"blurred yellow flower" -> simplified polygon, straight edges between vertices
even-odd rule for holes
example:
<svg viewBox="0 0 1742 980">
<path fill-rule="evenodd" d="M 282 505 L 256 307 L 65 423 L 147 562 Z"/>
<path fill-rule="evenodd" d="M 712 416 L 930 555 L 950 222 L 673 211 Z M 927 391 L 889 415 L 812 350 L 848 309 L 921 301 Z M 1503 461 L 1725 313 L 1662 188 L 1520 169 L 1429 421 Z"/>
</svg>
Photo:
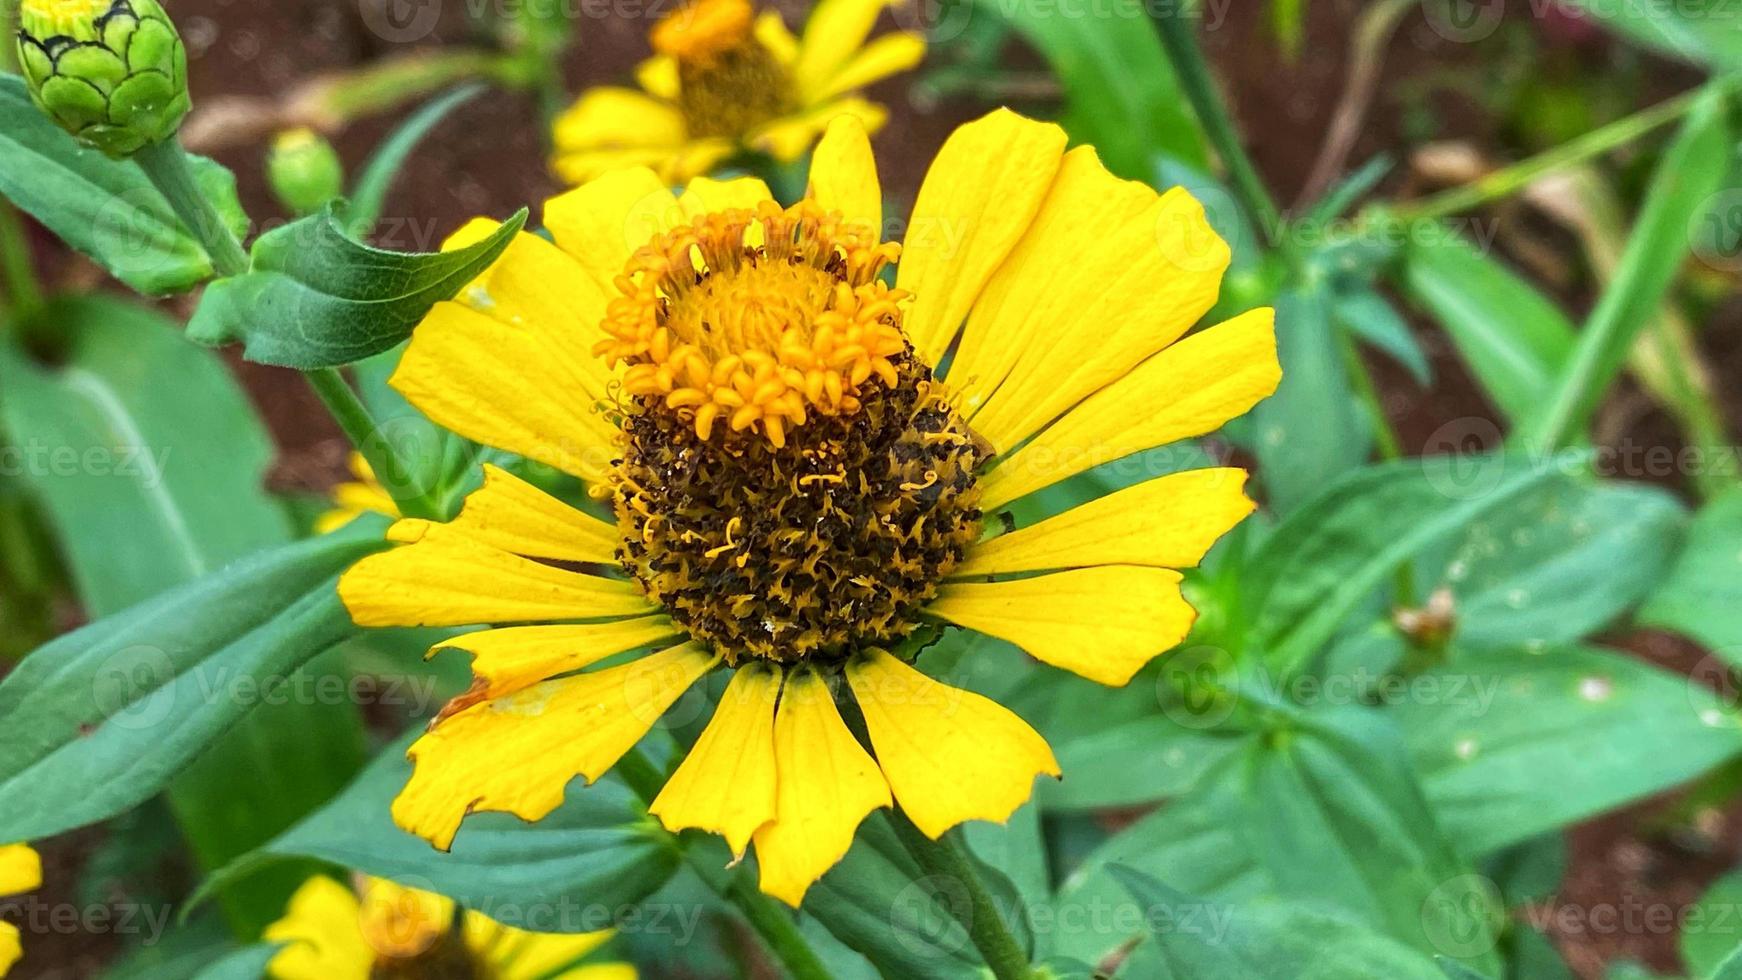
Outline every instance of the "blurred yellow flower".
<svg viewBox="0 0 1742 980">
<path fill-rule="evenodd" d="M 505 926 L 477 912 L 459 910 L 450 899 L 378 879 L 360 880 L 361 894 L 326 876 L 309 878 L 291 899 L 285 916 L 264 931 L 265 941 L 285 944 L 268 967 L 273 980 L 368 980 L 379 977 L 488 977 L 492 980 L 636 980 L 635 968 L 624 964 L 573 965 L 612 937 L 610 932 L 563 934 L 533 933 Z"/>
<path fill-rule="evenodd" d="M 650 807 L 668 828 L 715 831 L 740 855 L 754 842 L 763 890 L 793 905 L 844 855 L 865 816 L 895 802 L 932 838 L 969 819 L 1005 820 L 1030 797 L 1036 775 L 1060 775 L 1047 742 L 1007 708 L 923 674 L 900 644 L 919 626 L 961 626 L 1011 642 L 1042 661 L 1115 686 L 1185 638 L 1195 619 L 1179 574 L 1252 510 L 1240 469 L 1212 469 L 1161 476 L 1007 534 L 998 515 L 1010 503 L 1106 462 L 1215 430 L 1271 393 L 1280 379 L 1271 310 L 1256 310 L 1181 340 L 1215 302 L 1230 253 L 1191 196 L 1114 178 L 1089 147 L 1070 150 L 1061 129 L 1002 110 L 956 131 L 929 168 L 902 246 L 881 241 L 882 196 L 864 125 L 837 117 L 815 152 L 807 200 L 783 209 L 759 180 L 693 180 L 678 198 L 652 169 L 619 169 L 546 204 L 548 238 L 523 233 L 483 278 L 419 325 L 391 383 L 432 419 L 463 435 L 577 475 L 614 507 L 610 524 L 493 467 L 453 522 L 399 521 L 390 535 L 405 546 L 365 559 L 342 577 L 340 595 L 363 626 L 509 624 L 442 643 L 472 653 L 475 682 L 410 749 L 416 771 L 393 808 L 398 824 L 446 849 L 471 811 L 505 811 L 536 821 L 560 805 L 572 777 L 600 778 L 698 681 L 717 667 L 733 672 L 712 721 Z M 478 221 L 455 238 L 469 241 L 492 226 Z"/>
<path fill-rule="evenodd" d="M 40 858 L 32 848 L 23 844 L 0 846 L 0 897 L 13 896 L 41 887 L 42 877 Z M 21 936 L 17 927 L 10 923 L 0 922 L 0 976 L 4 976 L 22 956 Z"/>
<path fill-rule="evenodd" d="M 320 535 L 340 529 L 363 514 L 374 513 L 396 518 L 401 516 L 396 503 L 379 481 L 369 463 L 360 452 L 354 452 L 349 456 L 348 465 L 354 479 L 336 486 L 332 495 L 334 506 L 316 519 L 314 530 Z"/>
<path fill-rule="evenodd" d="M 810 148 L 834 116 L 851 113 L 874 132 L 885 120 L 886 111 L 856 94 L 867 85 L 917 65 L 926 51 L 923 34 L 897 31 L 866 43 L 875 21 L 891 0 L 822 0 L 811 15 L 801 37 L 794 38 L 775 11 L 756 12 L 749 0 L 691 0 L 669 13 L 649 33 L 655 54 L 636 71 L 641 90 L 604 86 L 588 91 L 556 121 L 554 169 L 562 179 L 577 185 L 616 168 L 647 165 L 670 183 L 702 174 L 743 149 L 764 152 L 783 162 L 796 159 Z"/>
</svg>

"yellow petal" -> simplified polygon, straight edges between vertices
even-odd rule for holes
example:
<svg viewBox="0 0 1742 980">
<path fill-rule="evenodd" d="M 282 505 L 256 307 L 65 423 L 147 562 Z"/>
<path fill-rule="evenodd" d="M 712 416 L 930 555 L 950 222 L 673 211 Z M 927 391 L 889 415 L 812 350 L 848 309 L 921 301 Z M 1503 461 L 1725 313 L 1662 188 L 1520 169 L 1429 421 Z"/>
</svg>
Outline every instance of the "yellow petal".
<svg viewBox="0 0 1742 980">
<path fill-rule="evenodd" d="M 1276 355 L 1273 310 L 1258 309 L 1187 338 L 1158 353 L 1109 386 L 1090 396 L 984 477 L 982 506 L 988 513 L 1009 502 L 1094 467 L 1148 449 L 1212 432 L 1274 392 L 1282 374 Z"/>
<path fill-rule="evenodd" d="M 688 182 L 678 204 L 688 220 L 728 209 L 755 210 L 762 202 L 773 201 L 773 196 L 765 182 L 758 178 L 744 177 L 721 181 L 705 177 L 698 177 Z"/>
<path fill-rule="evenodd" d="M 783 66 L 789 68 L 797 61 L 799 50 L 799 41 L 788 28 L 777 10 L 767 10 L 758 16 L 753 28 L 754 36 L 774 57 L 777 62 Z"/>
<path fill-rule="evenodd" d="M 924 58 L 926 47 L 924 35 L 917 32 L 903 32 L 886 35 L 873 40 L 854 55 L 814 95 L 814 100 L 823 101 L 856 91 L 890 76 L 916 67 Z"/>
<path fill-rule="evenodd" d="M 618 295 L 614 282 L 623 271 L 632 254 L 668 228 L 683 221 L 683 214 L 665 181 L 644 166 L 605 174 L 545 203 L 544 221 L 559 247 L 573 257 L 606 295 Z"/>
<path fill-rule="evenodd" d="M 485 702 L 437 722 L 407 753 L 415 765 L 413 776 L 394 803 L 392 816 L 400 827 L 447 851 L 465 815 L 480 811 L 509 812 L 531 822 L 541 819 L 562 803 L 567 784 L 578 774 L 591 783 L 608 771 L 719 658 L 691 643 L 617 667 L 549 681 L 503 699 Z"/>
<path fill-rule="evenodd" d="M 808 101 L 818 101 L 831 80 L 864 44 L 888 0 L 822 0 L 813 7 L 804 27 L 793 69 L 793 80 Z"/>
<path fill-rule="evenodd" d="M 408 544 L 365 558 L 340 577 L 339 591 L 356 624 L 364 626 L 454 626 L 487 623 L 627 617 L 651 612 L 654 606 L 633 582 L 561 569 L 489 547 L 452 529 L 422 521 L 402 521 L 394 526 L 391 536 Z"/>
<path fill-rule="evenodd" d="M 846 672 L 852 691 L 863 712 L 876 757 L 901 808 L 924 833 L 935 839 L 958 824 L 975 818 L 1003 823 L 1030 798 L 1036 775 L 1060 776 L 1060 767 L 1044 739 L 1014 713 L 977 694 L 940 683 L 882 650 L 872 650 L 850 662 Z"/>
<path fill-rule="evenodd" d="M 444 641 L 431 649 L 431 654 L 446 649 L 464 650 L 472 655 L 473 686 L 450 705 L 447 714 L 481 701 L 502 697 L 564 673 L 580 670 L 613 656 L 679 637 L 681 633 L 665 616 L 652 616 L 598 624 L 525 626 L 482 631 Z"/>
<path fill-rule="evenodd" d="M 915 295 L 903 324 L 922 361 L 935 367 L 950 346 L 961 324 L 986 284 L 1030 226 L 1057 174 L 1067 141 L 1064 131 L 1055 125 L 1029 120 L 1003 108 L 957 129 L 940 150 L 927 173 L 915 203 L 898 270 L 897 286 Z"/>
<path fill-rule="evenodd" d="M 674 58 L 664 55 L 654 55 L 641 62 L 635 69 L 636 81 L 645 92 L 667 102 L 675 102 L 680 94 L 679 66 Z"/>
<path fill-rule="evenodd" d="M 614 934 L 612 930 L 575 934 L 538 933 L 503 925 L 478 912 L 467 912 L 463 925 L 467 946 L 478 954 L 480 960 L 492 968 L 489 976 L 494 980 L 545 980 L 552 977 L 575 977 L 583 967 L 557 973 L 561 968 L 578 961 L 610 940 Z M 599 964 L 596 968 L 609 966 L 622 969 L 618 964 Z M 633 980 L 633 969 L 626 977 Z"/>
<path fill-rule="evenodd" d="M 382 958 L 397 960 L 411 959 L 431 949 L 451 926 L 455 912 L 455 902 L 443 896 L 408 887 L 387 879 L 369 878 L 361 889 L 359 918 L 362 934 L 371 949 Z"/>
<path fill-rule="evenodd" d="M 769 123 L 746 138 L 746 143 L 752 148 L 763 151 L 783 162 L 795 161 L 811 148 L 833 120 L 843 115 L 852 115 L 859 119 L 869 133 L 881 128 L 887 118 L 887 109 L 862 99 L 853 97 L 830 101 Z"/>
<path fill-rule="evenodd" d="M 20 932 L 16 926 L 8 922 L 0 922 L 0 977 L 4 977 L 22 957 L 22 946 Z"/>
<path fill-rule="evenodd" d="M 571 106 L 557 117 L 553 125 L 554 142 L 559 155 L 584 151 L 675 147 L 688 138 L 682 114 L 670 101 L 628 88 L 603 86 L 589 89 Z"/>
<path fill-rule="evenodd" d="M 756 830 L 774 818 L 776 810 L 776 764 L 774 752 L 775 707 L 781 687 L 781 672 L 769 666 L 754 664 L 738 668 L 722 697 L 713 719 L 649 809 L 672 833 L 691 827 L 723 835 L 735 855 L 741 857 Z"/>
<path fill-rule="evenodd" d="M 889 788 L 875 761 L 864 750 L 842 720 L 827 682 L 811 668 L 801 668 L 790 674 L 781 698 L 774 734 L 779 783 L 776 819 L 756 832 L 755 842 L 761 890 L 797 908 L 811 885 L 845 856 L 860 824 L 871 811 L 893 804 Z"/>
<path fill-rule="evenodd" d="M 1016 645 L 1038 659 L 1108 686 L 1123 686 L 1152 658 L 1178 645 L 1189 633 L 1197 615 L 1180 593 L 1181 574 L 1168 569 L 1113 565 L 1073 570 L 1013 581 L 945 584 L 926 612 Z"/>
<path fill-rule="evenodd" d="M 620 538 L 615 526 L 583 512 L 494 465 L 484 465 L 484 485 L 467 497 L 460 513 L 448 526 L 494 548 L 523 556 L 614 565 Z"/>
<path fill-rule="evenodd" d="M 580 185 L 619 170 L 632 169 L 648 169 L 657 173 L 666 182 L 675 184 L 709 171 L 735 152 L 735 143 L 724 138 L 704 138 L 666 146 L 579 150 L 557 154 L 552 161 L 552 170 L 564 183 L 571 186 Z"/>
<path fill-rule="evenodd" d="M 810 169 L 808 195 L 826 211 L 838 211 L 849 221 L 882 237 L 882 192 L 875 160 L 864 124 L 857 116 L 841 115 L 830 122 L 823 138 L 814 151 Z"/>
<path fill-rule="evenodd" d="M 949 370 L 958 405 L 977 432 L 1001 450 L 1013 447 L 1066 410 L 1182 336 L 1215 302 L 1231 252 L 1206 221 L 1202 207 L 1181 188 L 1160 196 L 1146 185 L 1113 177 L 1088 146 L 1068 152 L 1052 188 L 1024 238 L 994 276 L 969 315 L 958 357 Z"/>
<path fill-rule="evenodd" d="M 437 304 L 417 328 L 391 380 L 392 386 L 437 423 L 473 440 L 531 458 L 593 482 L 603 481 L 616 454 L 615 441 L 599 406 L 533 331 L 504 324 L 454 302 Z"/>
<path fill-rule="evenodd" d="M 1196 567 L 1212 545 L 1256 508 L 1244 493 L 1247 473 L 1234 467 L 1183 472 L 1159 477 L 1093 501 L 1039 523 L 974 546 L 952 575 L 958 577 L 1038 571 L 1116 564 L 1179 568 Z"/>
<path fill-rule="evenodd" d="M 35 850 L 24 844 L 0 846 L 0 897 L 14 896 L 39 888 L 42 882 L 42 874 L 40 858 Z"/>
<path fill-rule="evenodd" d="M 307 878 L 290 899 L 284 917 L 266 928 L 262 937 L 266 942 L 287 944 L 271 961 L 268 973 L 276 980 L 367 980 L 376 955 L 364 936 L 360 922 L 361 906 L 355 893 L 348 887 L 323 874 Z"/>
</svg>

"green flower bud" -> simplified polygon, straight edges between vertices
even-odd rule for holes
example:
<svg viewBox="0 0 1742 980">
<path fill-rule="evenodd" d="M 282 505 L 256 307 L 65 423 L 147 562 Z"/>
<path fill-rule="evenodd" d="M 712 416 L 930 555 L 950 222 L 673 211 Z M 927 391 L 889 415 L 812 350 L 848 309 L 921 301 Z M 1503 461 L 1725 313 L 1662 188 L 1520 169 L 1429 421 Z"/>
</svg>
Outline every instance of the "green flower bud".
<svg viewBox="0 0 1742 980">
<path fill-rule="evenodd" d="M 190 108 L 185 46 L 158 0 L 23 0 L 19 11 L 18 56 L 19 65 L 36 105 L 79 140 L 116 158 L 129 156 L 142 148 L 173 137 Z"/>
<path fill-rule="evenodd" d="M 271 188 L 282 205 L 295 214 L 311 214 L 343 193 L 344 172 L 342 163 L 333 147 L 323 137 L 306 127 L 281 132 L 275 139 L 267 159 L 267 174 Z"/>
</svg>

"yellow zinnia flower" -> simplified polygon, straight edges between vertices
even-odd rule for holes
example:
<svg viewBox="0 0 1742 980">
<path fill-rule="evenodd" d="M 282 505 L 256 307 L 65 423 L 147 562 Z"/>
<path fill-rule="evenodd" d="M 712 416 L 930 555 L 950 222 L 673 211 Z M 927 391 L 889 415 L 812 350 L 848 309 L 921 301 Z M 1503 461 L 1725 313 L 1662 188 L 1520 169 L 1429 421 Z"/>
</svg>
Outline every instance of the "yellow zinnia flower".
<svg viewBox="0 0 1742 980">
<path fill-rule="evenodd" d="M 986 537 L 1009 503 L 1106 462 L 1214 430 L 1271 393 L 1279 380 L 1271 310 L 1257 310 L 1175 343 L 1214 304 L 1230 254 L 1185 190 L 1160 193 L 1110 175 L 1089 147 L 1066 152 L 1064 131 L 1002 110 L 958 130 L 942 148 L 920 190 L 904 247 L 883 242 L 880 186 L 865 130 L 852 116 L 836 119 L 816 152 L 807 200 L 782 209 L 759 180 L 694 180 L 679 198 L 649 169 L 618 170 L 546 204 L 548 239 L 523 233 L 485 277 L 419 325 L 391 383 L 431 418 L 459 433 L 579 476 L 614 506 L 614 526 L 493 468 L 453 522 L 401 521 L 390 535 L 403 546 L 363 560 L 341 579 L 340 592 L 357 623 L 370 626 L 564 622 L 488 630 L 443 643 L 472 653 L 475 682 L 410 749 L 416 771 L 393 808 L 398 824 L 445 849 L 470 811 L 507 811 L 535 821 L 560 805 L 571 777 L 600 778 L 705 673 L 735 671 L 712 721 L 650 808 L 668 828 L 716 831 L 739 853 L 755 842 L 763 890 L 793 905 L 846 852 L 864 816 L 895 801 L 932 838 L 969 819 L 1004 820 L 1029 798 L 1036 774 L 1060 774 L 1047 743 L 1016 715 L 986 698 L 934 681 L 893 649 L 921 623 L 954 624 L 1007 640 L 1046 662 L 1116 686 L 1187 635 L 1194 621 L 1179 574 L 1252 510 L 1237 468 L 1164 475 L 1015 532 Z M 853 735 L 837 704 L 863 720 L 875 758 Z M 662 652 L 590 672 L 605 659 L 657 645 Z M 900 256 L 893 289 L 881 274 Z"/>
<path fill-rule="evenodd" d="M 42 877 L 40 858 L 32 848 L 23 844 L 0 846 L 0 897 L 17 895 L 41 887 Z M 0 922 L 0 976 L 4 976 L 22 956 L 21 933 L 12 923 Z"/>
<path fill-rule="evenodd" d="M 555 122 L 555 170 L 561 178 L 575 185 L 614 169 L 643 164 L 670 182 L 679 182 L 706 172 L 741 150 L 762 151 L 784 162 L 803 156 L 835 115 L 856 114 L 872 132 L 882 125 L 887 111 L 856 94 L 869 84 L 917 65 L 926 51 L 923 34 L 895 32 L 865 43 L 887 0 L 821 0 L 810 17 L 801 38 L 794 38 L 775 11 L 756 12 L 750 0 L 695 0 L 680 6 L 657 23 L 649 36 L 655 54 L 636 71 L 641 90 L 605 86 L 589 90 Z"/>
<path fill-rule="evenodd" d="M 352 452 L 347 463 L 354 479 L 334 487 L 332 497 L 334 506 L 317 518 L 314 529 L 317 534 L 325 534 L 340 529 L 362 515 L 372 513 L 396 518 L 402 516 L 393 498 L 382 485 L 365 457 L 359 452 Z"/>
<path fill-rule="evenodd" d="M 477 912 L 458 910 L 452 900 L 380 879 L 361 880 L 362 895 L 328 877 L 314 875 L 303 884 L 290 901 L 285 917 L 266 928 L 264 940 L 286 945 L 273 959 L 267 972 L 275 980 L 368 980 L 375 977 L 486 977 L 497 980 L 636 980 L 635 968 L 619 963 L 566 968 L 612 938 L 609 931 L 574 935 L 535 933 L 504 926 Z"/>
</svg>

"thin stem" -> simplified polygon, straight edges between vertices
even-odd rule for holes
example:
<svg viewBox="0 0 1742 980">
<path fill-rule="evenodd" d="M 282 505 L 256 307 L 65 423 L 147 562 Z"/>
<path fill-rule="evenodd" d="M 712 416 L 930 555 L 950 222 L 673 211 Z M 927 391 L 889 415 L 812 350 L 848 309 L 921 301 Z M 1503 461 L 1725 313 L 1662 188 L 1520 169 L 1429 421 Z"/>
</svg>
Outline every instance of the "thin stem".
<svg viewBox="0 0 1742 980">
<path fill-rule="evenodd" d="M 25 317 L 43 304 L 43 293 L 36 274 L 25 229 L 15 207 L 8 201 L 0 200 L 0 275 L 4 276 L 5 288 L 4 298 L 8 308 Z"/>
<path fill-rule="evenodd" d="M 1281 213 L 1246 152 L 1231 118 L 1217 91 L 1191 25 L 1195 15 L 1180 6 L 1172 12 L 1155 16 L 1159 36 L 1180 81 L 1183 90 L 1199 121 L 1228 171 L 1236 194 L 1249 214 L 1259 225 L 1268 240 L 1277 240 L 1282 224 Z"/>
<path fill-rule="evenodd" d="M 969 900 L 967 907 L 958 909 L 957 903 L 944 903 L 959 920 L 997 980 L 1029 980 L 1034 974 L 1026 953 L 1006 927 L 999 909 L 977 872 L 961 849 L 948 837 L 933 840 L 915 826 L 903 811 L 897 808 L 891 812 L 891 822 L 904 847 L 928 876 L 934 876 L 960 884 Z"/>
<path fill-rule="evenodd" d="M 674 837 L 674 842 L 686 861 L 712 890 L 735 905 L 795 980 L 832 980 L 832 976 L 799 931 L 792 916 L 759 891 L 743 874 L 712 864 Z M 616 765 L 615 771 L 647 805 L 657 798 L 665 779 L 640 749 L 636 748 L 627 753 Z"/>
<path fill-rule="evenodd" d="M 140 150 L 134 158 L 153 184 L 169 203 L 173 211 L 206 251 L 218 275 L 228 277 L 240 275 L 248 271 L 250 261 L 243 247 L 199 188 L 187 155 L 177 140 L 169 139 Z"/>
<path fill-rule="evenodd" d="M 305 377 L 352 444 L 362 455 L 380 479 L 403 516 L 439 520 L 442 516 L 428 494 L 402 486 L 410 481 L 403 479 L 409 472 L 385 440 L 378 437 L 377 425 L 359 396 L 338 369 L 326 368 L 304 372 Z"/>
<path fill-rule="evenodd" d="M 1492 173 L 1469 184 L 1393 209 L 1392 215 L 1400 221 L 1431 221 L 1472 210 L 1491 201 L 1510 196 L 1546 174 L 1606 153 L 1638 139 L 1648 133 L 1678 119 L 1688 111 L 1704 91 L 1704 87 L 1684 93 L 1649 108 L 1610 123 L 1580 137 Z"/>
</svg>

